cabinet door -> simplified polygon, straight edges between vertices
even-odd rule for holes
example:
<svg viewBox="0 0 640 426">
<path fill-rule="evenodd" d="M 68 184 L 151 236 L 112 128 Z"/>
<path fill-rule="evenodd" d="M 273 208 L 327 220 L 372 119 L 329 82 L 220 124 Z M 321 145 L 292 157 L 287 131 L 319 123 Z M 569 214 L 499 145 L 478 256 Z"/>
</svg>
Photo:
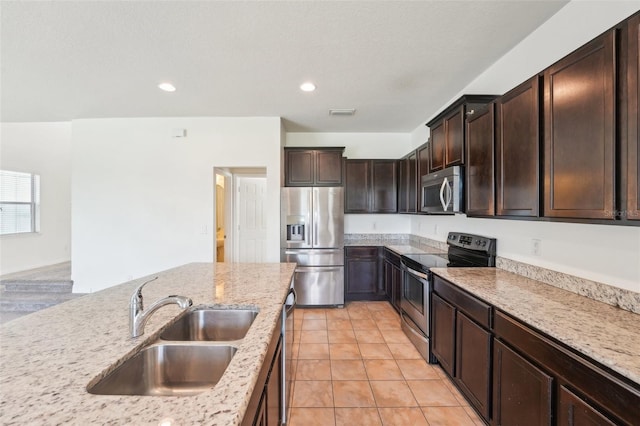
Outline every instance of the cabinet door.
<svg viewBox="0 0 640 426">
<path fill-rule="evenodd" d="M 286 167 L 285 180 L 285 186 L 310 186 L 314 185 L 314 173 L 315 159 L 313 150 L 285 150 L 285 163 Z"/>
<path fill-rule="evenodd" d="M 454 375 L 455 333 L 456 329 L 455 316 L 455 308 L 435 294 L 432 294 L 432 334 L 431 338 L 432 342 L 432 352 L 444 370 L 452 376 Z"/>
<path fill-rule="evenodd" d="M 552 425 L 552 396 L 553 378 L 529 362 L 499 341 L 494 339 L 493 374 L 493 418 L 496 425 L 542 426 L 541 425 Z"/>
<path fill-rule="evenodd" d="M 393 298 L 394 280 L 394 265 L 389 261 L 385 259 L 383 264 L 384 266 L 384 287 L 385 293 L 390 302 Z"/>
<path fill-rule="evenodd" d="M 417 170 L 418 165 L 417 162 L 417 154 L 415 151 L 407 157 L 407 180 L 406 184 L 407 192 L 407 207 L 406 211 L 409 213 L 414 213 L 418 212 L 417 207 L 418 179 Z"/>
<path fill-rule="evenodd" d="M 640 29 L 640 14 L 629 20 L 627 30 L 628 53 L 627 74 L 627 110 L 626 165 L 627 169 L 626 176 L 626 210 L 623 215 L 629 220 L 640 220 L 640 55 L 639 51 Z"/>
<path fill-rule="evenodd" d="M 615 207 L 615 153 L 615 31 L 611 31 L 592 41 L 546 70 L 544 74 L 545 140 L 545 192 L 544 214 L 551 217 L 601 219 L 613 219 Z"/>
<path fill-rule="evenodd" d="M 417 150 L 417 211 L 420 212 L 422 204 L 421 177 L 429 173 L 429 161 L 430 141 L 420 146 Z"/>
<path fill-rule="evenodd" d="M 558 411 L 558 426 L 575 426 L 573 425 L 588 426 L 615 425 L 615 423 L 606 418 L 593 407 L 585 401 L 579 398 L 572 392 L 564 386 L 560 386 L 559 398 L 560 402 L 560 407 Z"/>
<path fill-rule="evenodd" d="M 392 304 L 399 313 L 401 308 L 402 288 L 402 272 L 400 267 L 393 265 L 393 288 L 392 292 L 393 294 L 392 300 Z"/>
<path fill-rule="evenodd" d="M 396 213 L 398 209 L 397 189 L 398 187 L 397 164 L 397 160 L 371 160 L 372 175 L 371 212 L 376 213 Z"/>
<path fill-rule="evenodd" d="M 408 213 L 409 208 L 408 205 L 408 183 L 409 165 L 408 158 L 404 158 L 398 161 L 398 213 Z"/>
<path fill-rule="evenodd" d="M 345 165 L 345 213 L 365 213 L 369 211 L 369 196 L 371 189 L 370 164 L 370 160 L 346 160 Z"/>
<path fill-rule="evenodd" d="M 493 216 L 495 212 L 494 147 L 494 106 L 492 103 L 487 112 L 467 122 L 467 157 L 466 172 L 467 216 Z"/>
<path fill-rule="evenodd" d="M 274 357 L 272 367 L 265 386 L 266 400 L 266 426 L 280 426 L 282 403 L 282 352 L 281 344 L 279 344 Z"/>
<path fill-rule="evenodd" d="M 491 375 L 491 347 L 492 335 L 467 317 L 458 310 L 456 320 L 456 379 L 465 395 L 487 421 L 490 415 Z"/>
<path fill-rule="evenodd" d="M 465 121 L 464 112 L 464 108 L 460 107 L 457 111 L 445 119 L 446 138 L 445 149 L 445 167 L 464 164 L 464 125 Z"/>
<path fill-rule="evenodd" d="M 430 172 L 434 172 L 444 168 L 445 160 L 445 150 L 446 140 L 445 123 L 444 121 L 430 129 L 431 131 L 431 140 L 430 147 L 431 147 L 429 159 L 429 168 Z"/>
<path fill-rule="evenodd" d="M 342 186 L 343 184 L 342 174 L 343 168 L 343 162 L 342 151 L 334 150 L 317 150 L 315 158 L 315 184 L 318 186 Z"/>
<path fill-rule="evenodd" d="M 345 250 L 345 272 L 346 290 L 345 299 L 349 301 L 360 300 L 385 300 L 385 293 L 381 289 L 381 281 L 379 262 L 378 247 L 347 247 Z"/>
<path fill-rule="evenodd" d="M 539 121 L 540 102 L 539 87 L 539 78 L 536 76 L 512 90 L 500 98 L 497 103 L 497 138 L 496 155 L 497 216 L 528 216 L 535 217 L 539 216 L 540 183 L 539 164 L 540 160 Z"/>
</svg>

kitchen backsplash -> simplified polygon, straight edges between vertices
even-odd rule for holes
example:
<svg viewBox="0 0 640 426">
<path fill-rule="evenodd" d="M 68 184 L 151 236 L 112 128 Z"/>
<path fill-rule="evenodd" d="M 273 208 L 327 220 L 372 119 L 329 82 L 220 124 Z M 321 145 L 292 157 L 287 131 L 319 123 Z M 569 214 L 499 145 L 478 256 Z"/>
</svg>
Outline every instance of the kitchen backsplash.
<svg viewBox="0 0 640 426">
<path fill-rule="evenodd" d="M 625 310 L 640 314 L 640 293 L 635 292 L 548 269 L 497 256 L 495 267 L 520 275 L 543 282 L 550 285 L 605 303 L 615 306 Z M 345 234 L 345 244 L 356 240 L 361 244 L 379 245 L 392 244 L 409 244 L 418 248 L 424 247 L 435 248 L 447 252 L 447 243 L 411 234 Z"/>
</svg>

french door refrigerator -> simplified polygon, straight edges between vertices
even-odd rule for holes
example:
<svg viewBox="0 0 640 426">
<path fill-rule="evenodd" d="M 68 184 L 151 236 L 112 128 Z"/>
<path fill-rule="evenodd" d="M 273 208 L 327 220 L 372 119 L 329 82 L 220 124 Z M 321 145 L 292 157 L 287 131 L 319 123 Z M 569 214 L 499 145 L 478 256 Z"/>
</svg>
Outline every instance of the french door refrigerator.
<svg viewBox="0 0 640 426">
<path fill-rule="evenodd" d="M 283 187 L 281 195 L 281 262 L 297 262 L 294 278 L 294 285 L 297 296 L 297 306 L 327 306 L 344 305 L 344 203 L 342 187 Z"/>
</svg>

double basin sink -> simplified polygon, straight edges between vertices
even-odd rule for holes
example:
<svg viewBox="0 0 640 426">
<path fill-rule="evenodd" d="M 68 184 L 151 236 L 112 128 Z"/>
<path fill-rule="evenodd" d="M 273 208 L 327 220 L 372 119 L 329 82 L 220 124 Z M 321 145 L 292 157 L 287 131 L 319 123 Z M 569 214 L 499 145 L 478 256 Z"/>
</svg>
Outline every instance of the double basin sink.
<svg viewBox="0 0 640 426">
<path fill-rule="evenodd" d="M 213 387 L 221 378 L 237 350 L 239 340 L 243 339 L 258 313 L 256 309 L 235 309 L 195 308 L 188 311 L 160 333 L 158 340 L 141 350 L 99 381 L 87 387 L 87 391 L 92 394 L 113 395 L 185 396 L 198 394 Z"/>
</svg>

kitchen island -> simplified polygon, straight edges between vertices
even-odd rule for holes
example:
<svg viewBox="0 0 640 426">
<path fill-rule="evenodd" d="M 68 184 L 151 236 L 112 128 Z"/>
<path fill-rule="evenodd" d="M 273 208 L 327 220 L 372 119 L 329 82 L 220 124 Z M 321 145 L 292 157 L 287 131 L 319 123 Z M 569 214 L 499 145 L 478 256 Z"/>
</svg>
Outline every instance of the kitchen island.
<svg viewBox="0 0 640 426">
<path fill-rule="evenodd" d="M 187 424 L 236 425 L 241 423 L 257 381 L 272 335 L 281 331 L 276 328 L 296 264 L 260 264 L 194 263 L 168 270 L 106 289 L 15 320 L 0 326 L 0 423 L 4 425 L 47 424 L 90 424 L 183 425 Z M 144 286 L 143 294 L 146 306 L 170 294 L 191 297 L 194 306 L 255 308 L 260 311 L 221 379 L 214 388 L 197 395 L 182 397 L 127 396 L 92 395 L 85 388 L 97 377 L 106 375 L 118 360 L 128 358 L 156 339 L 160 333 L 182 310 L 175 305 L 163 307 L 151 316 L 141 337 L 131 338 L 129 332 L 129 300 L 137 286 L 157 275 L 158 279 Z"/>
</svg>

